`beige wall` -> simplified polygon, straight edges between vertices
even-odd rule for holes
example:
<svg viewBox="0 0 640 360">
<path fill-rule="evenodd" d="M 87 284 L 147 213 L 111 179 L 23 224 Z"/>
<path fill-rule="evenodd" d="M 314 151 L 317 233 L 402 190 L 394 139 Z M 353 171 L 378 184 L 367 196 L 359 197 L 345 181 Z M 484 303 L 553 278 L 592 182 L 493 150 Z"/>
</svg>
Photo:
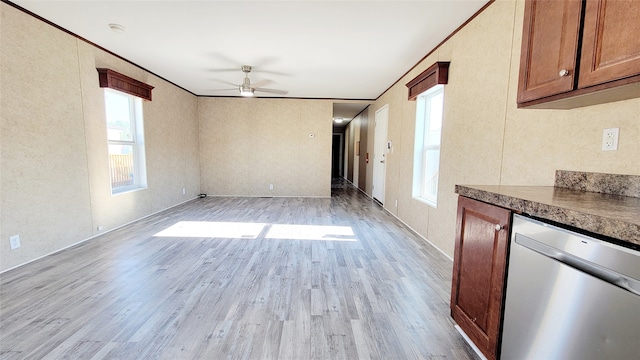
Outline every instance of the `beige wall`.
<svg viewBox="0 0 640 360">
<path fill-rule="evenodd" d="M 355 140 L 353 136 L 353 132 L 351 126 L 346 126 L 344 129 L 343 159 L 344 173 L 344 178 L 352 182 L 353 175 L 352 177 L 353 169 L 352 160 L 350 155 L 350 151 L 349 149 L 353 147 L 353 143 Z"/>
<path fill-rule="evenodd" d="M 210 98 L 202 97 L 197 100 L 200 123 L 200 145 L 202 180 L 201 189 L 205 194 L 220 196 L 286 196 L 329 197 L 331 193 L 331 156 L 333 103 L 327 100 L 312 100 L 241 98 Z M 273 184 L 273 190 L 269 190 L 269 184 Z"/>
<path fill-rule="evenodd" d="M 371 177 L 372 166 L 371 168 L 366 160 L 366 155 L 368 151 L 368 136 L 369 126 L 368 107 L 352 119 L 346 127 L 344 132 L 346 137 L 345 151 L 347 151 L 345 158 L 346 173 L 345 178 L 361 189 L 365 190 L 367 185 L 367 179 Z M 356 155 L 356 142 L 360 141 L 360 153 Z M 373 156 L 372 151 L 370 156 Z"/>
<path fill-rule="evenodd" d="M 355 164 L 355 157 L 354 153 L 355 147 L 355 142 L 359 140 L 357 136 L 357 119 L 350 122 L 345 129 L 345 148 L 344 152 L 345 156 L 345 178 L 350 182 L 354 183 Z"/>
<path fill-rule="evenodd" d="M 393 141 L 394 149 L 388 158 L 386 181 L 385 208 L 410 226 L 449 255 L 453 255 L 457 196 L 453 191 L 456 184 L 553 185 L 555 169 L 640 175 L 640 98 L 570 110 L 539 110 L 517 109 L 516 98 L 524 0 L 498 0 L 456 34 L 378 99 L 373 107 L 374 111 L 389 103 L 389 123 L 388 138 Z M 449 83 L 445 87 L 445 100 L 438 207 L 433 208 L 411 198 L 415 118 L 415 102 L 408 101 L 406 83 L 436 61 L 451 61 Z M 619 151 L 613 152 L 600 151 L 603 128 L 620 127 Z M 372 142 L 374 132 L 370 129 L 367 137 Z M 373 179 L 367 178 L 367 188 Z M 398 209 L 393 205 L 398 199 Z"/>
<path fill-rule="evenodd" d="M 366 160 L 367 146 L 367 135 L 369 124 L 368 114 L 368 110 L 366 109 L 362 113 L 358 114 L 356 118 L 359 129 L 360 153 L 358 157 L 358 164 L 359 168 L 358 175 L 358 181 L 357 186 L 362 189 L 365 189 L 368 176 L 367 173 L 367 168 L 368 164 Z"/>
<path fill-rule="evenodd" d="M 196 197 L 200 190 L 197 107 L 196 97 L 136 67 L 2 3 L 1 8 L 1 57 L 0 122 L 1 126 L 0 221 L 0 270 L 10 268 L 99 234 L 97 227 L 102 226 L 105 231 Z M 107 67 L 154 86 L 152 102 L 145 101 L 143 106 L 147 165 L 148 189 L 114 196 L 110 194 L 103 90 L 99 88 L 96 67 Z M 8 237 L 20 234 L 21 248 L 10 251 Z"/>
</svg>

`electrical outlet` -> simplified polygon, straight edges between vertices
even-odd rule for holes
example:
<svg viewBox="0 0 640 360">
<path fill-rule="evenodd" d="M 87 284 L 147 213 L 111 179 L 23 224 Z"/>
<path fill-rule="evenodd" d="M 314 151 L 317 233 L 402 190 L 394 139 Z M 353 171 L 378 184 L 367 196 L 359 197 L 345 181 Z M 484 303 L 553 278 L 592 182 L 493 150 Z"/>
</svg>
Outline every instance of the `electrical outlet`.
<svg viewBox="0 0 640 360">
<path fill-rule="evenodd" d="M 185 195 L 186 193 L 186 188 L 183 187 L 182 190 L 182 194 Z"/>
<path fill-rule="evenodd" d="M 269 184 L 269 189 L 272 190 L 273 190 L 273 184 Z"/>
<path fill-rule="evenodd" d="M 619 128 L 608 128 L 603 130 L 602 147 L 602 151 L 614 151 L 618 149 Z"/>
<path fill-rule="evenodd" d="M 14 235 L 9 238 L 10 240 L 10 246 L 11 250 L 13 250 L 19 248 L 20 248 L 21 244 L 20 243 L 20 239 L 19 235 Z"/>
</svg>

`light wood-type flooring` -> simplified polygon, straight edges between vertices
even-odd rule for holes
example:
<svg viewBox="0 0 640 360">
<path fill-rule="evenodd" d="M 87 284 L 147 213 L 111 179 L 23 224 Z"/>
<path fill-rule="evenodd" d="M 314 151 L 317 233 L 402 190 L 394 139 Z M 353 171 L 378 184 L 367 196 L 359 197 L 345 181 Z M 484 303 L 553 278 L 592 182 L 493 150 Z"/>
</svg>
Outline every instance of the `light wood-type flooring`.
<svg viewBox="0 0 640 360">
<path fill-rule="evenodd" d="M 371 359 L 477 359 L 475 355 L 455 329 L 448 310 L 452 262 L 352 186 L 337 180 L 332 187 L 332 199 L 300 198 L 232 198 L 210 197 L 194 200 L 0 275 L 0 359 Z"/>
</svg>

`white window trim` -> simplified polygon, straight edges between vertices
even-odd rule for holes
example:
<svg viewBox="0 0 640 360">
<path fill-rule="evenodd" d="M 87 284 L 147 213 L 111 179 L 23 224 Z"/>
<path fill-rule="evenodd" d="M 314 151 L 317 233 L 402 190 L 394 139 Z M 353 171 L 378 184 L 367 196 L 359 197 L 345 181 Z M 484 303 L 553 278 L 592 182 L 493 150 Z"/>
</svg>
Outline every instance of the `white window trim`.
<svg viewBox="0 0 640 360">
<path fill-rule="evenodd" d="M 134 180 L 134 184 L 129 186 L 114 189 L 112 184 L 110 159 L 108 158 L 109 174 L 109 180 L 111 195 L 115 196 L 140 190 L 147 189 L 146 163 L 142 103 L 142 99 L 138 97 L 113 89 L 105 88 L 105 97 L 110 92 L 121 96 L 125 96 L 129 98 L 130 109 L 130 118 L 133 123 L 131 131 L 133 140 L 129 141 L 125 140 L 109 140 L 107 136 L 107 147 L 110 145 L 133 145 Z M 105 124 L 108 132 L 108 127 L 106 119 L 106 98 L 105 100 Z M 107 151 L 107 158 L 109 155 L 109 151 Z"/>
<path fill-rule="evenodd" d="M 423 190 L 425 185 L 426 179 L 425 158 L 428 150 L 441 150 L 441 143 L 442 133 L 440 133 L 440 141 L 438 145 L 424 145 L 427 137 L 426 131 L 429 127 L 429 122 L 432 120 L 427 118 L 430 113 L 430 99 L 441 93 L 443 94 L 443 108 L 444 106 L 444 85 L 436 85 L 417 96 L 416 101 L 416 121 L 414 151 L 414 162 L 412 192 L 412 197 L 417 200 L 435 208 L 437 208 L 439 178 L 440 176 L 440 161 L 438 161 L 438 177 L 436 180 L 436 185 L 435 194 L 425 194 Z M 440 120 L 442 123 L 444 116 L 444 109 Z"/>
</svg>

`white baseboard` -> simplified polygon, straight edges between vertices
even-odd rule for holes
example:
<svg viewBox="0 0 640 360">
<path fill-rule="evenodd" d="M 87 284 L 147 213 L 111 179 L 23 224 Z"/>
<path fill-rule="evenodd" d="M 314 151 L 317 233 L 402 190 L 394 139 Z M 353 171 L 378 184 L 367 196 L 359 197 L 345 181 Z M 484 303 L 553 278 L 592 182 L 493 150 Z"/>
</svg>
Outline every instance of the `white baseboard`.
<svg viewBox="0 0 640 360">
<path fill-rule="evenodd" d="M 198 198 L 199 197 L 189 199 L 179 203 L 158 211 L 149 214 L 138 219 L 134 220 L 97 234 L 74 243 L 54 251 L 46 254 L 27 261 L 18 265 L 9 268 L 4 270 L 0 271 L 0 274 L 13 270 L 31 263 L 46 257 L 63 251 L 88 241 L 99 237 L 103 235 L 139 221 L 162 212 L 181 205 Z"/>
<path fill-rule="evenodd" d="M 382 205 L 383 210 L 399 221 L 405 226 L 409 229 L 417 236 L 424 241 L 443 254 L 448 259 L 453 262 L 453 258 L 450 256 L 437 246 L 419 233 L 405 222 Z M 365 192 L 350 181 L 344 177 L 345 182 L 346 181 L 355 187 L 366 196 L 371 199 L 374 199 L 370 195 Z"/>
<path fill-rule="evenodd" d="M 344 180 L 353 186 L 362 193 L 362 194 L 371 199 L 373 199 L 373 197 L 369 194 L 367 193 L 362 189 L 357 186 L 351 181 L 346 178 L 343 178 Z"/>
<path fill-rule="evenodd" d="M 454 325 L 455 329 L 460 333 L 467 343 L 471 346 L 475 353 L 479 356 L 481 360 L 487 360 L 487 358 L 480 351 L 470 338 L 467 335 L 460 327 L 459 325 Z"/>
<path fill-rule="evenodd" d="M 453 258 L 451 257 L 441 249 L 432 242 L 420 234 L 414 229 L 406 223 L 401 219 L 387 209 L 383 207 L 384 210 L 393 217 L 399 221 L 409 229 L 417 236 L 430 245 L 440 252 L 447 258 L 453 262 Z"/>
</svg>

